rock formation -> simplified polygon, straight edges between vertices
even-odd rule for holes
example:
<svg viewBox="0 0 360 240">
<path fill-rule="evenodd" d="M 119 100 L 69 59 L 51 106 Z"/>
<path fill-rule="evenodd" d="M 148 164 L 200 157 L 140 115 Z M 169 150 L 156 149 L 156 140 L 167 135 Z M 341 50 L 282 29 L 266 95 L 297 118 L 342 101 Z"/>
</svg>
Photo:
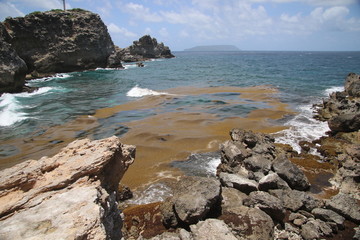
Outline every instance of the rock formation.
<svg viewBox="0 0 360 240">
<path fill-rule="evenodd" d="M 2 23 L 0 23 L 0 96 L 2 92 L 20 92 L 25 84 L 25 76 L 27 71 L 27 67 L 25 63 L 18 55 L 9 43 L 10 39 L 11 39 Z"/>
<path fill-rule="evenodd" d="M 32 73 L 36 76 L 43 74 L 62 72 L 78 71 L 100 67 L 106 67 L 108 64 L 108 59 L 111 54 L 115 52 L 115 48 L 107 29 L 107 28 L 98 15 L 81 9 L 75 9 L 66 11 L 55 10 L 44 12 L 34 12 L 24 17 L 8 18 L 3 22 L 11 37 L 10 43 L 19 55 L 26 63 L 28 67 L 28 72 Z M 122 64 L 118 61 L 118 68 Z M 113 67 L 116 64 L 112 63 Z"/>
<path fill-rule="evenodd" d="M 116 195 L 119 182 L 128 167 L 134 160 L 135 146 L 121 144 L 117 137 L 111 137 L 106 139 L 93 141 L 87 139 L 74 141 L 52 158 L 44 157 L 39 160 L 29 160 L 0 172 L 0 239 L 120 239 L 122 222 L 117 205 Z"/>
<path fill-rule="evenodd" d="M 171 52 L 169 48 L 162 43 L 158 43 L 156 39 L 151 37 L 150 35 L 146 35 L 142 37 L 137 41 L 134 41 L 132 45 L 126 48 L 120 50 L 121 59 L 125 62 L 131 62 L 142 61 L 150 59 L 159 58 L 173 58 L 174 56 Z"/>
</svg>

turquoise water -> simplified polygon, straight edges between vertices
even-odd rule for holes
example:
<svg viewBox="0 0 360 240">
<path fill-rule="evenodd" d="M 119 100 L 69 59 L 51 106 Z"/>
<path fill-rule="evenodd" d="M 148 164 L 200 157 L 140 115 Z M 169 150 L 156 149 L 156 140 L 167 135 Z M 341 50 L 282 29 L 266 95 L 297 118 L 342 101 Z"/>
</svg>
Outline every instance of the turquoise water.
<svg viewBox="0 0 360 240">
<path fill-rule="evenodd" d="M 279 141 L 293 143 L 302 139 L 310 139 L 322 134 L 326 131 L 326 126 L 322 125 L 317 126 L 317 122 L 311 118 L 311 105 L 319 101 L 333 90 L 339 90 L 343 86 L 346 75 L 350 72 L 360 73 L 360 52 L 174 52 L 176 58 L 150 61 L 145 62 L 145 68 L 139 68 L 131 64 L 125 65 L 125 69 L 121 70 L 111 69 L 99 69 L 91 71 L 62 74 L 53 77 L 29 81 L 28 85 L 40 88 L 36 93 L 4 94 L 0 97 L 0 143 L 10 139 L 41 135 L 48 129 L 54 126 L 65 124 L 79 116 L 93 116 L 97 109 L 115 106 L 137 100 L 147 95 L 154 95 L 166 93 L 168 89 L 189 86 L 201 88 L 222 86 L 239 87 L 245 87 L 267 85 L 279 90 L 277 97 L 283 102 L 288 104 L 298 115 L 280 120 L 280 124 L 291 126 L 291 128 L 280 135 Z M 101 138 L 113 135 L 121 136 L 129 130 L 122 123 L 151 116 L 162 112 L 181 111 L 185 112 L 195 108 L 202 112 L 221 115 L 225 118 L 233 116 L 244 116 L 254 109 L 269 107 L 257 102 L 229 107 L 226 103 L 238 97 L 238 93 L 205 94 L 177 97 L 166 103 L 159 109 L 126 110 L 98 121 L 100 125 L 91 132 L 94 138 Z M 16 146 L 0 145 L 0 158 L 17 154 Z M 86 137 L 88 132 L 82 131 L 76 133 L 78 137 Z"/>
</svg>

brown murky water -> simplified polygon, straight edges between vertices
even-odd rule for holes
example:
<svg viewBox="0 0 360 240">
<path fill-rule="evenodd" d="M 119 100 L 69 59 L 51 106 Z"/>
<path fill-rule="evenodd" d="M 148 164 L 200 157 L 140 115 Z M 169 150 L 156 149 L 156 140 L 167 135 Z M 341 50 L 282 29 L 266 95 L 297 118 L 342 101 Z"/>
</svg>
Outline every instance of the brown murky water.
<svg viewBox="0 0 360 240">
<path fill-rule="evenodd" d="M 14 139 L 1 143 L 10 146 L 16 146 L 18 153 L 12 156 L 0 159 L 1 169 L 27 159 L 38 159 L 45 155 L 50 156 L 75 139 L 83 136 L 94 138 L 94 132 L 100 125 L 98 121 L 115 116 L 119 112 L 135 110 L 151 110 L 153 115 L 133 121 L 120 123 L 129 128 L 128 132 L 121 137 L 123 143 L 137 145 L 137 151 L 135 163 L 129 169 L 122 181 L 133 189 L 150 182 L 163 178 L 175 178 L 182 173 L 167 164 L 175 160 L 182 160 L 192 153 L 198 153 L 218 150 L 220 143 L 229 139 L 229 130 L 236 127 L 267 133 L 276 132 L 282 130 L 283 126 L 274 125 L 271 120 L 280 119 L 286 115 L 293 114 L 286 104 L 282 103 L 276 98 L 277 90 L 269 86 L 260 86 L 247 88 L 231 87 L 210 87 L 206 88 L 186 87 L 170 89 L 166 90 L 167 95 L 149 96 L 117 106 L 97 110 L 94 116 L 81 116 L 67 123 L 44 130 L 21 139 Z M 225 94 L 233 93 L 238 95 L 223 103 L 227 106 L 256 105 L 257 109 L 251 111 L 244 116 L 237 116 L 225 117 L 215 113 L 209 113 L 208 109 L 216 108 L 219 103 L 215 100 L 203 106 L 193 105 L 187 108 L 181 107 L 169 111 L 164 110 L 167 104 L 175 99 L 180 99 L 184 96 L 199 96 L 205 94 Z"/>
</svg>

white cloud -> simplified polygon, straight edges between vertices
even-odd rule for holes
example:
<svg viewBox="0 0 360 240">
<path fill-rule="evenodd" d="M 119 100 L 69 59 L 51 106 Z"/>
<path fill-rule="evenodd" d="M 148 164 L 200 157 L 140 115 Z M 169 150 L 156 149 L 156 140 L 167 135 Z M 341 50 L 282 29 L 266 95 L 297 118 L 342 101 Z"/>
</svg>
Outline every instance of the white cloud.
<svg viewBox="0 0 360 240">
<path fill-rule="evenodd" d="M 130 2 L 122 7 L 123 11 L 130 14 L 135 20 L 141 20 L 147 22 L 158 22 L 162 21 L 162 18 L 156 13 L 151 13 L 150 9 L 143 6 L 143 5 Z"/>
<path fill-rule="evenodd" d="M 137 36 L 136 34 L 130 31 L 129 31 L 125 28 L 120 27 L 113 23 L 111 23 L 107 26 L 110 33 L 118 33 L 124 35 L 126 37 L 132 38 Z"/>
<path fill-rule="evenodd" d="M 170 35 L 169 34 L 168 30 L 164 27 L 160 29 L 159 32 L 159 33 L 162 38 L 166 38 Z"/>
</svg>

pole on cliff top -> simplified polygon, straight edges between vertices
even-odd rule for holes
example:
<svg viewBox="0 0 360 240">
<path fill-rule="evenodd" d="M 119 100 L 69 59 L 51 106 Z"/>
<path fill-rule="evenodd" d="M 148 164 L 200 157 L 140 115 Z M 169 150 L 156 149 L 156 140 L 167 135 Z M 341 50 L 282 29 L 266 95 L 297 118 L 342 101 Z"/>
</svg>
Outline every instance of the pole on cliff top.
<svg viewBox="0 0 360 240">
<path fill-rule="evenodd" d="M 63 8 L 65 12 L 66 10 L 66 6 L 65 8 L 66 3 L 65 5 L 65 0 L 61 0 L 63 1 Z"/>
</svg>

